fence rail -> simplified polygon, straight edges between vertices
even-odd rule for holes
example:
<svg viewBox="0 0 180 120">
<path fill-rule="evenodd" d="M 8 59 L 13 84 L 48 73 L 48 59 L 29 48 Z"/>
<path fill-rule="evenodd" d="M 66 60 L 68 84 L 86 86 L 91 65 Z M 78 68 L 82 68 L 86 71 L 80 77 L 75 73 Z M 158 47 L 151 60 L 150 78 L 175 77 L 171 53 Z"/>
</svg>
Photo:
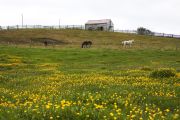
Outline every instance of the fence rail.
<svg viewBox="0 0 180 120">
<path fill-rule="evenodd" d="M 83 25 L 53 25 L 49 26 L 37 25 L 23 25 L 25 26 L 20 25 L 16 25 L 14 26 L 0 26 L 0 30 L 10 30 L 25 29 L 78 29 L 85 30 L 85 26 Z M 163 33 L 153 32 L 153 36 L 162 37 L 177 38 L 179 38 L 180 40 L 180 35 L 168 34 Z M 127 33 L 133 34 L 137 34 L 137 30 L 114 30 L 114 32 Z"/>
<path fill-rule="evenodd" d="M 126 33 L 137 34 L 137 31 L 135 30 L 114 30 L 114 32 Z"/>
<path fill-rule="evenodd" d="M 17 25 L 13 26 L 0 26 L 0 30 L 4 30 L 19 29 L 85 29 L 85 26 L 81 25 L 60 25 L 62 26 L 56 25 L 49 26 L 37 25 L 25 25 L 23 26 Z"/>
</svg>

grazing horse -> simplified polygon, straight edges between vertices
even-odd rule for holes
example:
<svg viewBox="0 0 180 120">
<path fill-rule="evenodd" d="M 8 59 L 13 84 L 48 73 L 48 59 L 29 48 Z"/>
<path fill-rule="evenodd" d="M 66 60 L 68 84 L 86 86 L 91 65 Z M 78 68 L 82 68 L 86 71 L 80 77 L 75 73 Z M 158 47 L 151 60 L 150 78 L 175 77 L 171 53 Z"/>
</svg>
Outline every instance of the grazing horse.
<svg viewBox="0 0 180 120">
<path fill-rule="evenodd" d="M 130 46 L 128 47 L 131 47 L 134 41 L 133 38 L 132 40 L 122 41 L 122 44 L 125 48 L 127 44 L 128 45 Z"/>
<path fill-rule="evenodd" d="M 49 44 L 48 43 L 47 41 L 44 41 L 44 45 L 45 47 Z"/>
<path fill-rule="evenodd" d="M 92 44 L 92 42 L 90 41 L 84 41 L 82 44 L 82 48 L 90 48 Z"/>
</svg>

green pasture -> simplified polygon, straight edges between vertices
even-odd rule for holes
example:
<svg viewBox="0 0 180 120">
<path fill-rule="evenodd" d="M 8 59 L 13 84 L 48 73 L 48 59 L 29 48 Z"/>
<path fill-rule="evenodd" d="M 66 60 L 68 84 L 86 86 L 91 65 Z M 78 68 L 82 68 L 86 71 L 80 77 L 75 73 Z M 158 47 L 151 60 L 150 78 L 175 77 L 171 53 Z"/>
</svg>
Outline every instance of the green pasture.
<svg viewBox="0 0 180 120">
<path fill-rule="evenodd" d="M 66 47 L 68 48 L 37 47 L 21 46 L 1 45 L 0 50 L 0 119 L 4 120 L 5 119 L 39 120 L 58 119 L 88 119 L 115 119 L 113 120 L 120 119 L 135 119 L 179 119 L 180 79 L 180 53 L 178 50 L 168 49 L 164 50 L 160 49 L 123 49 L 95 48 L 85 49 L 74 47 L 76 48 Z M 176 70 L 176 76 L 168 78 L 151 78 L 150 75 L 153 71 L 160 68 L 170 68 Z"/>
<path fill-rule="evenodd" d="M 110 32 L 90 31 L 66 29 L 55 30 L 47 29 L 21 29 L 17 30 L 1 30 L 0 33 L 0 120 L 48 120 L 52 119 L 57 120 L 124 120 L 178 120 L 180 117 L 180 62 L 180 39 L 149 36 Z M 121 41 L 131 39 L 136 40 L 131 47 L 122 47 Z M 81 48 L 81 43 L 86 40 L 91 40 L 93 44 L 90 48 Z M 43 43 L 47 39 L 48 45 L 46 48 Z"/>
</svg>

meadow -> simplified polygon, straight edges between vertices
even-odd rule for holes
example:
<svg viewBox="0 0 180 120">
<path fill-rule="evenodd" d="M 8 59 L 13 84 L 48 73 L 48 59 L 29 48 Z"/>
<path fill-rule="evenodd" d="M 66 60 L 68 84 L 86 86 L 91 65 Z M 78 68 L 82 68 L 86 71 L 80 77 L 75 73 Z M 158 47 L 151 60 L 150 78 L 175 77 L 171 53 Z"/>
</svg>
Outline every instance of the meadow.
<svg viewBox="0 0 180 120">
<path fill-rule="evenodd" d="M 180 43 L 178 39 L 170 38 L 162 38 L 150 36 L 140 36 L 131 34 L 113 33 L 73 30 L 15 30 L 10 31 L 0 31 L 0 116 L 0 120 L 61 120 L 97 120 L 101 119 L 108 120 L 160 120 L 178 120 L 180 116 L 180 55 L 179 47 Z M 54 40 L 60 41 L 58 45 L 52 46 L 44 47 L 40 38 L 50 38 Z M 132 48 L 124 48 L 120 46 L 121 40 L 135 38 L 135 43 Z M 84 49 L 80 48 L 80 44 L 84 39 L 89 39 L 93 41 L 93 48 Z M 169 70 L 173 72 L 173 76 L 165 76 L 169 74 L 165 72 L 159 76 L 155 76 L 158 70 Z"/>
<path fill-rule="evenodd" d="M 180 81 L 180 52 L 172 50 L 124 50 L 102 49 L 94 48 L 90 49 L 72 48 L 63 48 L 59 49 L 45 48 L 32 48 L 22 47 L 0 46 L 0 110 L 0 119 L 7 119 L 11 120 L 18 119 L 70 119 L 129 119 L 179 119 L 179 115 Z M 171 68 L 176 70 L 176 76 L 168 78 L 154 78 L 150 77 L 150 73 L 154 70 L 160 68 Z"/>
</svg>

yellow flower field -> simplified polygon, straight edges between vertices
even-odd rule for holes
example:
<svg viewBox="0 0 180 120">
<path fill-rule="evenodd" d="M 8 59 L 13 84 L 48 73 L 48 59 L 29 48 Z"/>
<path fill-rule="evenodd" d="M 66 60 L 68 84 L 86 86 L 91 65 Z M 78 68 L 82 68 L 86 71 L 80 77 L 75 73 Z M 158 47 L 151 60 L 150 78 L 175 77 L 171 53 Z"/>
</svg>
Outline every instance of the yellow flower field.
<svg viewBox="0 0 180 120">
<path fill-rule="evenodd" d="M 8 87 L 10 88 L 0 88 L 1 94 L 0 105 L 1 115 L 12 115 L 16 118 L 38 119 L 42 118 L 47 119 L 179 119 L 179 110 L 177 106 L 165 106 L 169 103 L 163 103 L 164 100 L 168 100 L 168 102 L 174 102 L 180 103 L 175 99 L 178 99 L 178 94 L 175 88 L 180 86 L 176 83 L 168 83 L 162 82 L 158 80 L 150 78 L 147 76 L 113 76 L 94 73 L 86 74 L 82 75 L 76 74 L 64 74 L 60 72 L 58 73 L 56 72 L 50 76 L 46 77 L 41 76 L 35 77 L 29 81 L 27 80 L 28 84 L 25 87 L 19 86 L 15 88 Z M 122 74 L 131 73 L 136 73 L 145 72 L 140 70 L 127 70 Z M 11 82 L 18 83 L 12 79 Z M 25 82 L 27 78 L 22 78 Z M 1 80 L 3 77 L 1 74 Z"/>
<path fill-rule="evenodd" d="M 177 71 L 175 76 L 171 77 L 156 78 L 149 75 L 153 72 L 152 68 L 143 68 L 115 70 L 103 71 L 104 69 L 99 71 L 95 69 L 94 71 L 86 72 L 65 72 L 65 62 L 53 62 L 37 63 L 40 58 L 33 63 L 33 60 L 27 63 L 27 59 L 24 63 L 23 60 L 27 58 L 23 57 L 14 57 L 19 60 L 8 61 L 9 57 L 5 57 L 0 64 L 0 119 L 17 120 L 21 119 L 28 120 L 50 120 L 48 119 L 56 120 L 60 119 L 65 120 L 65 119 L 80 120 L 100 119 L 109 120 L 120 120 L 124 119 L 129 120 L 176 120 L 180 119 L 179 110 L 180 104 L 180 81 L 179 72 Z M 5 58 L 6 62 L 3 61 Z"/>
</svg>

